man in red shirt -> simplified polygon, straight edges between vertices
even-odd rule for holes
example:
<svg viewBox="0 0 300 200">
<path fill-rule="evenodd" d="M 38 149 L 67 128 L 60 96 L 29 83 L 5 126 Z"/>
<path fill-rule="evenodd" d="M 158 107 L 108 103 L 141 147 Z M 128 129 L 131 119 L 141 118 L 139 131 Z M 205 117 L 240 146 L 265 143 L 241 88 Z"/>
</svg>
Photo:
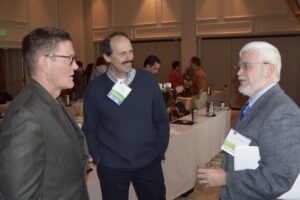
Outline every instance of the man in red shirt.
<svg viewBox="0 0 300 200">
<path fill-rule="evenodd" d="M 178 86 L 183 86 L 183 78 L 182 78 L 180 70 L 181 70 L 180 63 L 179 61 L 173 61 L 172 64 L 172 69 L 169 74 L 169 82 L 171 83 L 173 88 L 176 88 Z"/>
</svg>

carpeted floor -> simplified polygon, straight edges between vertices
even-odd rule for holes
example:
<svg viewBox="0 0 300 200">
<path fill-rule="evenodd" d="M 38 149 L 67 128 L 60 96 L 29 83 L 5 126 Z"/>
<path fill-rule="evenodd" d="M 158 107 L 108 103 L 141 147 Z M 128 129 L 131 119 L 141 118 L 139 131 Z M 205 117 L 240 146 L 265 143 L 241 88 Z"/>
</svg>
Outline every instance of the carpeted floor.
<svg viewBox="0 0 300 200">
<path fill-rule="evenodd" d="M 219 200 L 219 188 L 211 188 L 207 189 L 197 184 L 194 189 L 194 192 L 190 194 L 186 197 L 181 197 L 175 199 L 177 200 Z"/>
<path fill-rule="evenodd" d="M 175 199 L 178 200 L 219 200 L 220 196 L 219 189 L 219 187 L 209 188 L 205 188 L 202 186 L 198 184 L 196 184 L 194 188 L 194 191 L 191 193 L 186 197 L 179 197 Z M 224 152 L 221 152 L 215 156 L 207 165 L 209 167 L 220 167 L 220 165 L 224 156 L 223 153 Z M 232 110 L 231 113 L 231 125 L 232 125 L 239 112 L 239 110 Z"/>
<path fill-rule="evenodd" d="M 179 197 L 175 199 L 177 200 L 219 200 L 219 187 L 209 188 L 205 188 L 202 186 L 198 184 L 196 184 L 194 188 L 194 191 L 191 193 L 186 197 Z M 207 162 L 207 167 L 220 167 L 220 165 L 224 156 L 223 153 L 224 152 L 221 152 L 215 156 L 208 164 Z"/>
</svg>

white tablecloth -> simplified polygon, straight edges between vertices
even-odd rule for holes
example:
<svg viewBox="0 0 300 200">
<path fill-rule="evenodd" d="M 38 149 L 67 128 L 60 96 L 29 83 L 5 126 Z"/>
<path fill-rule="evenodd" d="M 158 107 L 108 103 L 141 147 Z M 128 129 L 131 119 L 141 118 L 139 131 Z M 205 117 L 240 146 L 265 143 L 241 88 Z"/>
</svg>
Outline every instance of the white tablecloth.
<svg viewBox="0 0 300 200">
<path fill-rule="evenodd" d="M 220 148 L 230 128 L 230 111 L 221 111 L 216 113 L 216 117 L 208 117 L 204 116 L 204 110 L 201 110 L 198 114 L 197 120 L 198 122 L 193 125 L 185 125 L 171 124 L 171 133 L 169 145 L 166 154 L 166 160 L 162 162 L 163 170 L 165 181 L 167 195 L 167 199 L 170 200 L 174 199 L 183 193 L 194 187 L 196 180 L 196 167 L 199 165 L 203 166 L 212 158 L 221 151 Z M 91 200 L 102 200 L 101 192 L 98 180 L 95 169 L 89 174 L 87 182 Z M 131 185 L 130 189 L 129 200 L 137 200 L 136 196 Z M 186 119 L 191 119 L 191 115 L 183 117 Z"/>
</svg>

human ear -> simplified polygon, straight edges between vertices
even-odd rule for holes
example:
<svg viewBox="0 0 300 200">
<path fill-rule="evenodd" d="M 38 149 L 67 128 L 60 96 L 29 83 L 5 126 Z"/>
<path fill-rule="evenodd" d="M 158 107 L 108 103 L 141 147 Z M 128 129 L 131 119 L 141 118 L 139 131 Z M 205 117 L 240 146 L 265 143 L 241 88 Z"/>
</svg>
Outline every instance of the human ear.
<svg viewBox="0 0 300 200">
<path fill-rule="evenodd" d="M 268 66 L 266 72 L 266 78 L 268 78 L 272 76 L 275 72 L 275 68 L 274 64 L 268 64 Z"/>
<path fill-rule="evenodd" d="M 111 59 L 109 58 L 111 57 L 106 54 L 103 54 L 103 57 L 107 63 L 111 63 L 110 62 Z"/>
<path fill-rule="evenodd" d="M 38 66 L 41 70 L 43 73 L 48 74 L 50 69 L 50 61 L 48 57 L 44 56 L 40 56 L 38 59 Z"/>
</svg>

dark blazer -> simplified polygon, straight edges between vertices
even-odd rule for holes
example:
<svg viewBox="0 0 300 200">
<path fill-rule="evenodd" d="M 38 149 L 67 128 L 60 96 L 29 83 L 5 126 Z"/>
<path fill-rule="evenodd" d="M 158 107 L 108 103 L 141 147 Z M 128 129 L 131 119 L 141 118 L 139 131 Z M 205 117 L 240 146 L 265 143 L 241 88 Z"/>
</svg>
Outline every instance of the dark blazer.
<svg viewBox="0 0 300 200">
<path fill-rule="evenodd" d="M 33 80 L 20 92 L 7 111 L 0 128 L 0 198 L 2 193 L 3 199 L 8 200 L 82 200 L 89 199 L 85 180 L 86 165 L 88 156 L 85 138 L 78 126 L 67 112 L 64 106 L 59 104 L 40 84 Z"/>
<path fill-rule="evenodd" d="M 251 139 L 250 146 L 259 146 L 260 156 L 259 167 L 254 170 L 246 170 L 234 171 L 234 158 L 230 155 L 226 153 L 221 167 L 227 171 L 227 186 L 221 189 L 222 200 L 248 200 L 261 199 L 266 200 L 275 199 L 282 194 L 291 188 L 300 170 L 300 112 L 299 108 L 284 92 L 277 83 L 258 99 L 249 110 L 244 118 L 241 120 L 241 112 L 234 125 L 234 129 L 241 134 Z"/>
</svg>

